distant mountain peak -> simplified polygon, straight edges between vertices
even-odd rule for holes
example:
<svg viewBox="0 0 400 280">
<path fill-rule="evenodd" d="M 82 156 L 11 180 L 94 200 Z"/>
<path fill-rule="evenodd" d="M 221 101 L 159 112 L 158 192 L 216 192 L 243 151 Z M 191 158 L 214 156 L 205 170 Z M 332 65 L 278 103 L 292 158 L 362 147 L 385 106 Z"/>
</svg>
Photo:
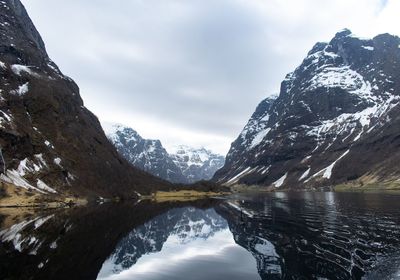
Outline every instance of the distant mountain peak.
<svg viewBox="0 0 400 280">
<path fill-rule="evenodd" d="M 125 157 L 130 163 L 137 167 L 154 175 L 175 183 L 193 183 L 197 181 L 210 179 L 214 174 L 224 163 L 224 157 L 220 155 L 215 154 L 203 147 L 198 148 L 194 148 L 187 145 L 176 145 L 169 148 L 169 154 L 162 144 L 160 140 L 151 140 L 142 138 L 136 131 L 129 127 L 120 124 L 104 123 L 103 128 L 106 132 L 107 136 L 117 149 L 121 155 Z"/>
</svg>

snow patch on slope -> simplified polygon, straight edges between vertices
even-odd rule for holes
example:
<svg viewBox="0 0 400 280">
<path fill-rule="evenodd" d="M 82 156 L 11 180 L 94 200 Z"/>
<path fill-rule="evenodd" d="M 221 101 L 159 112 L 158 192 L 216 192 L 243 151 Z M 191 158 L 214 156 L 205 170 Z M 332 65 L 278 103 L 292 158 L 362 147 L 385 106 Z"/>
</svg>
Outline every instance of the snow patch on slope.
<svg viewBox="0 0 400 280">
<path fill-rule="evenodd" d="M 21 76 L 21 72 L 22 73 L 24 72 L 29 74 L 32 75 L 36 74 L 29 68 L 29 66 L 17 64 L 13 64 L 12 66 L 11 64 L 11 69 L 16 75 Z"/>
<path fill-rule="evenodd" d="M 273 185 L 277 188 L 281 187 L 284 183 L 284 182 L 287 177 L 288 173 L 285 173 L 283 176 L 273 183 Z"/>
<path fill-rule="evenodd" d="M 304 90 L 309 91 L 314 90 L 318 88 L 341 88 L 366 99 L 375 100 L 378 98 L 373 95 L 371 86 L 370 82 L 365 80 L 363 76 L 357 72 L 351 69 L 350 66 L 334 67 L 330 66 L 326 66 L 323 70 L 319 72 L 310 80 L 310 85 Z"/>
</svg>

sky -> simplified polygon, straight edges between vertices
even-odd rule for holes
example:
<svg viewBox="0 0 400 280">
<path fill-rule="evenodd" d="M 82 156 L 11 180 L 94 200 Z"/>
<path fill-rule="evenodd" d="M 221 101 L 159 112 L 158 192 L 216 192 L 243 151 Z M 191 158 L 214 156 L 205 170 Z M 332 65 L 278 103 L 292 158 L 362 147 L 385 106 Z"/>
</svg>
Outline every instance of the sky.
<svg viewBox="0 0 400 280">
<path fill-rule="evenodd" d="M 21 0 L 42 36 L 49 54 L 62 71 L 77 82 L 86 107 L 96 114 L 102 122 L 116 122 L 132 127 L 145 138 L 160 139 L 167 150 L 174 145 L 183 144 L 198 147 L 203 146 L 221 154 L 225 154 L 246 123 L 260 101 L 266 97 L 279 93 L 280 84 L 286 75 L 298 66 L 315 43 L 319 41 L 329 41 L 340 29 L 347 28 L 360 37 L 372 37 L 381 33 L 400 35 L 400 0 L 168 0 Z"/>
</svg>

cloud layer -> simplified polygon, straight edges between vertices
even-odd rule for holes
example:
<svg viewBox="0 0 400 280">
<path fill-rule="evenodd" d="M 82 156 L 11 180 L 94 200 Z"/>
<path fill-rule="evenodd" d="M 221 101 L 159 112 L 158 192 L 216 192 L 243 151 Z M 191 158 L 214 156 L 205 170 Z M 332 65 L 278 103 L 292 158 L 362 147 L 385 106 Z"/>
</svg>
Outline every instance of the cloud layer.
<svg viewBox="0 0 400 280">
<path fill-rule="evenodd" d="M 22 0 L 46 43 L 49 54 L 65 73 L 73 78 L 80 86 L 82 96 L 86 104 L 101 120 L 117 122 L 130 125 L 145 137 L 160 139 L 167 147 L 176 144 L 203 145 L 221 153 L 225 153 L 259 102 L 267 96 L 278 92 L 281 80 L 300 63 L 310 48 L 318 41 L 327 41 L 339 30 L 346 27 L 358 35 L 370 37 L 385 32 L 400 34 L 400 21 L 396 12 L 400 10 L 400 0 L 338 0 L 334 1 L 304 0 L 111 0 L 86 1 L 76 0 L 38 0 L 32 1 Z"/>
</svg>

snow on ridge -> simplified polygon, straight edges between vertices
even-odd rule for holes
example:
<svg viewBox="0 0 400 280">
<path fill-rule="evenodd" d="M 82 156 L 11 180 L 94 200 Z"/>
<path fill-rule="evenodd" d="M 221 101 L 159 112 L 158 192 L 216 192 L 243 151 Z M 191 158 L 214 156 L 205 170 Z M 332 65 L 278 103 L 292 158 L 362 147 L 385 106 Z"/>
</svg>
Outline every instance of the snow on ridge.
<svg viewBox="0 0 400 280">
<path fill-rule="evenodd" d="M 311 168 L 309 167 L 301 176 L 298 180 L 299 181 L 301 181 L 308 177 L 308 176 L 310 172 Z"/>
<path fill-rule="evenodd" d="M 21 76 L 22 71 L 23 72 L 27 73 L 31 75 L 35 75 L 35 74 L 29 67 L 29 66 L 17 64 L 13 64 L 12 66 L 11 64 L 11 69 L 16 75 Z"/>
<path fill-rule="evenodd" d="M 29 190 L 33 190 L 44 194 L 51 193 L 56 193 L 56 191 L 45 184 L 42 180 L 38 179 L 36 183 L 36 187 L 33 186 L 24 176 L 28 174 L 32 174 L 37 173 L 45 167 L 47 167 L 47 164 L 43 158 L 43 154 L 35 154 L 34 157 L 36 161 L 26 158 L 20 161 L 19 165 L 18 165 L 17 169 L 12 169 L 4 170 L 3 174 L 0 174 L 0 180 L 13 185 L 19 187 Z"/>
<path fill-rule="evenodd" d="M 370 46 L 363 46 L 361 47 L 367 50 L 372 51 L 374 50 L 374 47 Z"/>
<path fill-rule="evenodd" d="M 274 188 L 278 188 L 282 186 L 286 178 L 287 178 L 288 172 L 283 175 L 283 176 L 273 183 L 273 185 L 276 187 Z"/>
<path fill-rule="evenodd" d="M 106 122 L 101 122 L 101 125 L 106 135 L 110 135 L 114 134 L 119 131 L 123 130 L 126 126 L 123 125 L 118 123 Z"/>
<path fill-rule="evenodd" d="M 250 150 L 254 148 L 259 145 L 268 133 L 270 132 L 271 128 L 267 128 L 263 130 L 262 130 L 259 132 L 254 136 L 252 141 L 249 147 L 248 146 L 248 150 Z"/>
<path fill-rule="evenodd" d="M 7 183 L 13 184 L 14 185 L 18 187 L 21 187 L 28 190 L 35 190 L 40 192 L 42 193 L 44 192 L 32 186 L 26 179 L 21 176 L 17 170 L 6 170 L 6 173 L 0 175 L 0 179 Z"/>
<path fill-rule="evenodd" d="M 29 89 L 28 84 L 29 86 L 29 82 L 25 83 L 23 85 L 19 86 L 17 90 L 16 90 L 12 92 L 18 95 L 21 96 L 25 95 L 28 91 Z"/>
<path fill-rule="evenodd" d="M 334 167 L 336 163 L 348 154 L 350 150 L 347 150 L 346 152 L 342 154 L 339 158 L 326 168 L 326 169 L 323 175 L 323 178 L 330 179 L 330 178 L 332 174 L 333 167 Z"/>
<path fill-rule="evenodd" d="M 353 142 L 359 140 L 361 136 L 371 124 L 371 119 L 378 119 L 384 114 L 388 112 L 400 101 L 400 97 L 396 96 L 392 96 L 384 101 L 378 102 L 374 105 L 363 110 L 352 114 L 350 113 L 344 113 L 340 115 L 333 119 L 324 121 L 319 125 L 314 127 L 310 127 L 309 131 L 307 133 L 308 136 L 316 137 L 319 141 L 322 139 L 319 139 L 321 135 L 327 135 L 329 131 L 336 135 L 341 132 L 346 132 L 350 129 L 350 133 L 344 140 L 351 136 L 353 133 L 357 123 L 359 123 L 361 127 L 361 131 L 353 140 Z M 337 131 L 337 127 L 344 128 L 340 131 Z"/>
<path fill-rule="evenodd" d="M 248 173 L 250 171 L 251 167 L 248 167 L 246 168 L 242 171 L 237 174 L 228 181 L 227 180 L 226 184 L 232 184 L 236 182 L 242 177 Z"/>
<path fill-rule="evenodd" d="M 41 190 L 42 190 L 46 192 L 53 193 L 57 193 L 57 191 L 56 191 L 52 188 L 47 185 L 47 184 L 42 181 L 43 180 L 38 179 L 37 182 L 37 187 Z"/>
<path fill-rule="evenodd" d="M 271 131 L 271 128 L 267 127 L 270 115 L 267 113 L 257 118 L 251 118 L 241 132 L 239 137 L 242 141 L 241 145 L 246 147 L 248 151 L 254 148 L 260 144 L 265 136 Z"/>
<path fill-rule="evenodd" d="M 101 124 L 104 131 L 108 139 L 115 145 L 119 143 L 120 142 L 118 133 L 119 134 L 123 134 L 123 136 L 127 142 L 133 141 L 137 141 L 142 139 L 140 135 L 135 130 L 128 126 L 122 124 L 109 122 L 102 122 Z M 153 140 L 148 140 L 151 141 Z"/>
<path fill-rule="evenodd" d="M 34 157 L 38 160 L 42 167 L 46 167 L 47 165 L 46 161 L 43 159 L 43 154 L 39 153 L 41 154 L 35 154 Z"/>
<path fill-rule="evenodd" d="M 350 149 L 345 152 L 339 157 L 331 164 L 325 168 L 319 171 L 313 175 L 308 179 L 304 182 L 307 182 L 311 180 L 311 179 L 316 177 L 322 174 L 322 178 L 329 179 L 331 178 L 333 167 L 334 169 L 335 164 L 347 155 L 350 151 Z"/>
<path fill-rule="evenodd" d="M 363 76 L 356 71 L 351 69 L 350 66 L 346 66 L 338 67 L 326 66 L 310 80 L 310 85 L 304 90 L 311 91 L 321 87 L 330 88 L 341 88 L 366 99 L 377 101 L 377 97 L 372 93 L 372 87 L 370 82 L 365 80 Z"/>
<path fill-rule="evenodd" d="M 61 167 L 62 167 L 61 164 L 61 160 L 62 162 L 61 158 L 57 157 L 58 158 L 54 158 L 53 162 L 57 165 Z"/>
</svg>

